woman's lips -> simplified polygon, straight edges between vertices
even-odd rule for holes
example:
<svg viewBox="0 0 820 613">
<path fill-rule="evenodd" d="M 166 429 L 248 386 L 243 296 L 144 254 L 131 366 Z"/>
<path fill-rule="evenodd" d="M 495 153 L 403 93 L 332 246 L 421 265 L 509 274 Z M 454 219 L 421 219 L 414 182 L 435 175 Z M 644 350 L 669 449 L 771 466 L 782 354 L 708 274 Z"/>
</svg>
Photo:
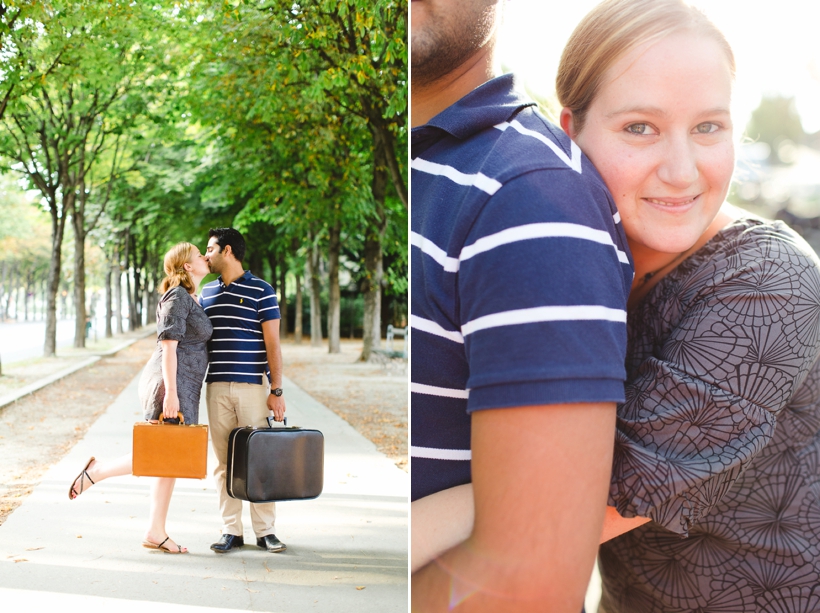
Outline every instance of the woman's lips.
<svg viewBox="0 0 820 613">
<path fill-rule="evenodd" d="M 699 195 L 693 196 L 679 198 L 644 198 L 646 201 L 659 206 L 668 207 L 675 207 L 684 206 L 692 203 L 697 199 Z"/>
</svg>

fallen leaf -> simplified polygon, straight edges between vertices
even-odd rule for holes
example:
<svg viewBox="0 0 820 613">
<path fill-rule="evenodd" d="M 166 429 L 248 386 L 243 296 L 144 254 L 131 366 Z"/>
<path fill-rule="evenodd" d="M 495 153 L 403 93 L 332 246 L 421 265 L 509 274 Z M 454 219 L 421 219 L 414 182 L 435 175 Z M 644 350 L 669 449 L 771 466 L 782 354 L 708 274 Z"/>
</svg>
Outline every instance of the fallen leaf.
<svg viewBox="0 0 820 613">
<path fill-rule="evenodd" d="M 27 562 L 28 560 L 24 558 L 19 558 L 21 559 L 15 559 L 14 562 L 16 563 L 23 562 Z"/>
<path fill-rule="evenodd" d="M 27 548 L 26 551 L 35 551 L 40 550 L 45 548 L 43 547 L 34 547 L 32 548 Z"/>
<path fill-rule="evenodd" d="M 365 589 L 365 586 L 356 586 L 356 590 L 359 590 L 360 591 Z"/>
<path fill-rule="evenodd" d="M 257 593 L 260 591 L 256 590 L 253 590 L 249 588 L 247 588 L 245 589 L 251 593 Z"/>
<path fill-rule="evenodd" d="M 265 569 L 268 573 L 273 572 L 267 567 L 267 563 L 266 561 L 263 565 Z"/>
<path fill-rule="evenodd" d="M 77 535 L 76 538 L 83 538 L 82 535 Z"/>
</svg>

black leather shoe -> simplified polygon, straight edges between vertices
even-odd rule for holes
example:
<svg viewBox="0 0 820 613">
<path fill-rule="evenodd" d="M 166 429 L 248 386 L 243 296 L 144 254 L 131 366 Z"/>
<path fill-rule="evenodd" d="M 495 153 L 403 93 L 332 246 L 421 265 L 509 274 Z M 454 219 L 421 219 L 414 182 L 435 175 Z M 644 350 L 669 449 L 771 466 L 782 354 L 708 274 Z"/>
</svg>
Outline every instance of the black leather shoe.
<svg viewBox="0 0 820 613">
<path fill-rule="evenodd" d="M 257 546 L 266 550 L 271 553 L 278 553 L 286 550 L 286 545 L 279 540 L 273 533 L 257 539 Z"/>
<path fill-rule="evenodd" d="M 214 543 L 210 547 L 215 553 L 226 553 L 234 548 L 242 547 L 244 545 L 244 541 L 243 537 L 229 534 L 223 534 L 218 542 Z"/>
</svg>

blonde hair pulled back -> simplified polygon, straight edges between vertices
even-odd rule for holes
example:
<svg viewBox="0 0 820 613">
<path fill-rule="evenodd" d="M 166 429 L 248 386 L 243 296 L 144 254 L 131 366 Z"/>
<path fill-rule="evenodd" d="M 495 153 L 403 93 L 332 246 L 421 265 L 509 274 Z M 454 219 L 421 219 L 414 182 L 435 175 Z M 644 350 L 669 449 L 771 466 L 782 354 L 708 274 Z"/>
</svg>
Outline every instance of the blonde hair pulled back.
<svg viewBox="0 0 820 613">
<path fill-rule="evenodd" d="M 193 251 L 195 247 L 192 243 L 181 242 L 173 246 L 165 255 L 163 264 L 165 276 L 160 283 L 158 293 L 163 294 L 174 287 L 181 286 L 190 293 L 195 292 L 196 288 L 190 275 L 184 268 L 184 263 L 191 263 Z"/>
<path fill-rule="evenodd" d="M 735 60 L 730 46 L 723 34 L 701 11 L 682 0 L 605 0 L 590 11 L 575 29 L 563 51 L 556 78 L 556 92 L 560 104 L 572 112 L 575 132 L 583 130 L 586 115 L 602 84 L 607 72 L 617 61 L 637 47 L 650 44 L 674 33 L 687 32 L 709 38 L 717 42 L 726 55 L 732 78 L 735 74 Z"/>
</svg>

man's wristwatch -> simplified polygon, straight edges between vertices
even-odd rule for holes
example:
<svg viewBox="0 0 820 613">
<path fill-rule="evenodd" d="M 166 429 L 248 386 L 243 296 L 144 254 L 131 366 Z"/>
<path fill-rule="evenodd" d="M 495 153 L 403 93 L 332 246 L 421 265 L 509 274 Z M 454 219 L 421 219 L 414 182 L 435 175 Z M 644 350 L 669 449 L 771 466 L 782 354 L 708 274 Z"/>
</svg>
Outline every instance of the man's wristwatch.
<svg viewBox="0 0 820 613">
<path fill-rule="evenodd" d="M 271 394 L 277 397 L 281 397 L 283 394 L 283 389 L 281 388 L 275 388 L 270 390 L 270 394 Z"/>
</svg>

